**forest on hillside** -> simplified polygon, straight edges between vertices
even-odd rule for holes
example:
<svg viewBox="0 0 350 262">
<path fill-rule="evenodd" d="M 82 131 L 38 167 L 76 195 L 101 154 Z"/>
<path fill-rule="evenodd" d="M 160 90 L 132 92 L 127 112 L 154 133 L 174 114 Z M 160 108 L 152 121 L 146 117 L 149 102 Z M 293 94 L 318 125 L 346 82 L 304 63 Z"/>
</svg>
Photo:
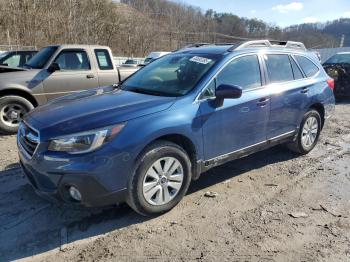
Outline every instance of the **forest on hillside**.
<svg viewBox="0 0 350 262">
<path fill-rule="evenodd" d="M 164 0 L 122 0 L 118 2 L 110 0 L 14 0 L 0 0 L 0 32 L 1 38 L 0 45 L 20 45 L 41 47 L 49 44 L 66 43 L 82 43 L 107 45 L 111 47 L 116 55 L 129 56 L 145 56 L 149 51 L 162 50 L 174 50 L 189 43 L 198 42 L 232 42 L 250 39 L 258 39 L 265 38 L 279 40 L 287 40 L 302 41 L 310 48 L 337 47 L 340 43 L 340 38 L 345 35 L 345 45 L 350 45 L 350 19 L 341 19 L 321 24 L 304 24 L 281 28 L 257 19 L 248 19 L 229 13 L 218 13 L 212 10 L 202 10 L 196 7 Z"/>
</svg>

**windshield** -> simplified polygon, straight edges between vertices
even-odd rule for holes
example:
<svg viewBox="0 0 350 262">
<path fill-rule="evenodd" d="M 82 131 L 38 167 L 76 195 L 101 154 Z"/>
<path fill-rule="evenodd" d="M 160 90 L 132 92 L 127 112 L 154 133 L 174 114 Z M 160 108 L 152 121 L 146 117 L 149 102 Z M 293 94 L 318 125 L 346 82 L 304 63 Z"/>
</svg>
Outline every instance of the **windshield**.
<svg viewBox="0 0 350 262">
<path fill-rule="evenodd" d="M 126 60 L 125 64 L 137 64 L 137 61 L 135 60 Z"/>
<path fill-rule="evenodd" d="M 151 63 L 137 72 L 122 83 L 121 89 L 125 90 L 153 95 L 166 96 L 181 96 L 186 94 L 193 89 L 198 82 L 221 57 L 221 55 L 207 54 L 194 54 L 184 53 L 180 54 L 167 55 Z"/>
<path fill-rule="evenodd" d="M 58 48 L 57 46 L 49 46 L 51 47 L 46 47 L 44 48 L 30 59 L 28 63 L 25 64 L 25 68 L 26 67 L 37 69 L 41 69 L 45 66 L 48 61 Z"/>
<path fill-rule="evenodd" d="M 350 54 L 337 54 L 328 59 L 325 63 L 328 64 L 346 63 L 350 63 Z"/>
</svg>

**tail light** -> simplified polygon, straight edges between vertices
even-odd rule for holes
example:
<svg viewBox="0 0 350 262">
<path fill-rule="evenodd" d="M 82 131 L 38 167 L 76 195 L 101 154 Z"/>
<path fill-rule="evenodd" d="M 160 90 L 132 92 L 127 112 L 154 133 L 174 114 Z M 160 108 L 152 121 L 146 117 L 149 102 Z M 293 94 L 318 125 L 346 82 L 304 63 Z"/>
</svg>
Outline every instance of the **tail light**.
<svg viewBox="0 0 350 262">
<path fill-rule="evenodd" d="M 334 90 L 335 83 L 333 78 L 329 78 L 328 80 L 327 78 L 327 83 L 330 89 Z"/>
</svg>

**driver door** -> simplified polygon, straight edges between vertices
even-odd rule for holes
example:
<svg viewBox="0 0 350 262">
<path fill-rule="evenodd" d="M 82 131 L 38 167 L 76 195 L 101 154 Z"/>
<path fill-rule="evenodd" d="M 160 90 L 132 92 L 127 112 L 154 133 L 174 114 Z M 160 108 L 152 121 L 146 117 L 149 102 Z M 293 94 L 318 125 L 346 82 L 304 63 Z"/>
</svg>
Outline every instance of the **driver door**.
<svg viewBox="0 0 350 262">
<path fill-rule="evenodd" d="M 262 76 L 260 68 L 260 62 L 257 55 L 246 55 L 234 59 L 225 66 L 217 76 L 209 85 L 199 98 L 201 115 L 203 126 L 203 135 L 205 160 L 211 159 L 262 143 L 266 142 L 266 132 L 270 108 L 269 97 L 262 85 Z M 240 86 L 243 90 L 242 96 L 237 99 L 226 99 L 219 101 L 214 98 L 215 88 L 221 84 L 226 84 Z"/>
<path fill-rule="evenodd" d="M 60 52 L 53 62 L 59 65 L 60 69 L 48 75 L 46 79 L 43 81 L 43 85 L 46 96 L 48 100 L 64 95 L 75 92 L 86 90 L 92 88 L 99 87 L 98 78 L 96 72 L 91 69 L 91 65 L 86 50 L 80 49 L 65 49 Z"/>
</svg>

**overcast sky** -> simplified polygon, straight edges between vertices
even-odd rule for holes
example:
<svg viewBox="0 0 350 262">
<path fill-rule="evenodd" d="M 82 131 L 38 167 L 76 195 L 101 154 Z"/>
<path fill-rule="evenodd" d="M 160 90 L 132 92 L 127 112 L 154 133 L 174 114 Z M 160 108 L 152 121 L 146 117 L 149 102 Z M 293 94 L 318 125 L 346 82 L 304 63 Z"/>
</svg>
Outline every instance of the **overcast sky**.
<svg viewBox="0 0 350 262">
<path fill-rule="evenodd" d="M 311 0 L 295 1 L 273 0 L 172 0 L 178 2 L 185 3 L 202 8 L 203 10 L 212 9 L 218 12 L 229 12 L 241 16 L 251 18 L 258 18 L 270 23 L 278 25 L 282 27 L 307 22 L 323 22 L 329 20 L 333 20 L 342 17 L 350 18 L 350 0 Z"/>
</svg>

